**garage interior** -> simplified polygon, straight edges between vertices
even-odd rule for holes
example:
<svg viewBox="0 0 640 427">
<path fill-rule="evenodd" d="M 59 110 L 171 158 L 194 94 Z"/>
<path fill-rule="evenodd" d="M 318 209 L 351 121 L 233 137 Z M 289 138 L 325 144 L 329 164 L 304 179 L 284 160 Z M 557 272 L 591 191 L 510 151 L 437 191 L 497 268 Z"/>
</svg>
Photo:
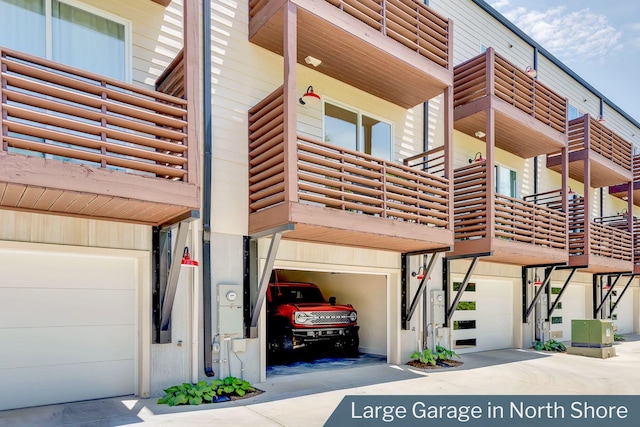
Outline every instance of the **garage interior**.
<svg viewBox="0 0 640 427">
<path fill-rule="evenodd" d="M 310 371 L 336 369 L 357 365 L 387 362 L 388 334 L 387 317 L 388 317 L 386 276 L 381 275 L 365 274 L 276 269 L 275 273 L 279 282 L 300 282 L 313 283 L 319 287 L 326 301 L 331 297 L 336 297 L 337 304 L 351 304 L 357 310 L 360 342 L 358 357 L 332 357 L 326 354 L 319 355 L 316 359 L 313 354 L 295 354 L 293 360 L 285 365 L 268 365 L 267 370 L 267 375 L 282 375 L 302 373 Z"/>
</svg>

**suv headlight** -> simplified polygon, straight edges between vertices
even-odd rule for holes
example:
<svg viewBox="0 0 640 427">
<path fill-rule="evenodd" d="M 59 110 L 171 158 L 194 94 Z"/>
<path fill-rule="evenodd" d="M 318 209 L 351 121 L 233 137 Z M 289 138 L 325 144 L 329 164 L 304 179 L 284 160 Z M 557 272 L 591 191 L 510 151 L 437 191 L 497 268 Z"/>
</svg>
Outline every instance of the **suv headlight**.
<svg viewBox="0 0 640 427">
<path fill-rule="evenodd" d="M 311 316 L 304 312 L 295 312 L 294 315 L 294 322 L 299 324 L 303 324 L 307 322 L 310 318 Z"/>
<path fill-rule="evenodd" d="M 349 321 L 351 322 L 355 322 L 357 319 L 357 314 L 354 310 L 354 312 L 351 312 L 349 316 Z"/>
</svg>

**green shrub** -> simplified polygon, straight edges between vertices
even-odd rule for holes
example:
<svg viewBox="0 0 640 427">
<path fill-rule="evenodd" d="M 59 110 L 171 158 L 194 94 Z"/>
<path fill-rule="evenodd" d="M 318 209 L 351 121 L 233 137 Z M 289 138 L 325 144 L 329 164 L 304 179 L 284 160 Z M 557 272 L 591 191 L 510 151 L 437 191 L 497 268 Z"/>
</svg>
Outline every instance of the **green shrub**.
<svg viewBox="0 0 640 427">
<path fill-rule="evenodd" d="M 616 333 L 614 333 L 614 340 L 617 341 L 625 341 L 625 339 L 624 335 Z"/>
<path fill-rule="evenodd" d="M 566 352 L 566 346 L 560 342 L 556 341 L 554 338 L 545 342 L 544 343 L 540 341 L 536 341 L 535 345 L 535 349 L 539 351 L 545 351 Z"/>
<path fill-rule="evenodd" d="M 435 353 L 433 353 L 431 349 L 427 348 L 420 352 L 417 351 L 411 354 L 410 357 L 413 360 L 418 360 L 424 364 L 436 365 L 439 356 Z"/>
<path fill-rule="evenodd" d="M 445 361 L 446 360 L 450 360 L 454 358 L 459 358 L 458 354 L 452 350 L 447 349 L 437 344 L 436 349 L 436 354 L 439 360 Z"/>
<path fill-rule="evenodd" d="M 206 381 L 201 381 L 196 384 L 186 383 L 170 387 L 164 390 L 166 394 L 156 402 L 159 404 L 167 404 L 170 406 L 184 405 L 188 404 L 193 405 L 199 405 L 203 403 L 209 403 L 227 400 L 231 397 L 236 396 L 243 397 L 248 392 L 256 391 L 256 389 L 248 382 L 235 377 L 225 377 L 227 378 L 215 380 L 210 383 Z"/>
</svg>

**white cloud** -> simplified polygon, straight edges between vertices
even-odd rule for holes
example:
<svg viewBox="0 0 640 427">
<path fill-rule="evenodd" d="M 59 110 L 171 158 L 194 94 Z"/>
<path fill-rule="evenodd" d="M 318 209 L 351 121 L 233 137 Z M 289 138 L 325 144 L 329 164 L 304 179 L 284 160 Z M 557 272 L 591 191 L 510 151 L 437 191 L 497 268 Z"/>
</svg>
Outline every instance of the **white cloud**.
<svg viewBox="0 0 640 427">
<path fill-rule="evenodd" d="M 497 0 L 491 4 L 492 7 L 498 10 L 509 5 L 511 5 L 510 4 L 509 0 Z"/>
<path fill-rule="evenodd" d="M 568 64 L 577 62 L 588 63 L 594 61 L 603 62 L 610 55 L 617 51 L 623 49 L 622 38 L 622 33 L 612 26 L 606 16 L 594 13 L 588 8 L 572 12 L 561 6 L 553 7 L 541 11 L 535 10 L 529 10 L 525 7 L 509 8 L 509 0 L 498 0 L 492 4 L 508 19 L 557 57 Z"/>
</svg>

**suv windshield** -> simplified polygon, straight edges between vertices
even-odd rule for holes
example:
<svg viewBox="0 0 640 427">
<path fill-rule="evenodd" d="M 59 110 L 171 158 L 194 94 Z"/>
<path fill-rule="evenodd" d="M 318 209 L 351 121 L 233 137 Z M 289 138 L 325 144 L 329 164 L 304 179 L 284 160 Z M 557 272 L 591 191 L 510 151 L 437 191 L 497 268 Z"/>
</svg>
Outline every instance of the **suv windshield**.
<svg viewBox="0 0 640 427">
<path fill-rule="evenodd" d="M 321 292 L 318 288 L 310 287 L 299 287 L 285 286 L 271 285 L 271 291 L 272 301 L 277 304 L 296 303 L 324 303 L 325 301 Z"/>
</svg>

